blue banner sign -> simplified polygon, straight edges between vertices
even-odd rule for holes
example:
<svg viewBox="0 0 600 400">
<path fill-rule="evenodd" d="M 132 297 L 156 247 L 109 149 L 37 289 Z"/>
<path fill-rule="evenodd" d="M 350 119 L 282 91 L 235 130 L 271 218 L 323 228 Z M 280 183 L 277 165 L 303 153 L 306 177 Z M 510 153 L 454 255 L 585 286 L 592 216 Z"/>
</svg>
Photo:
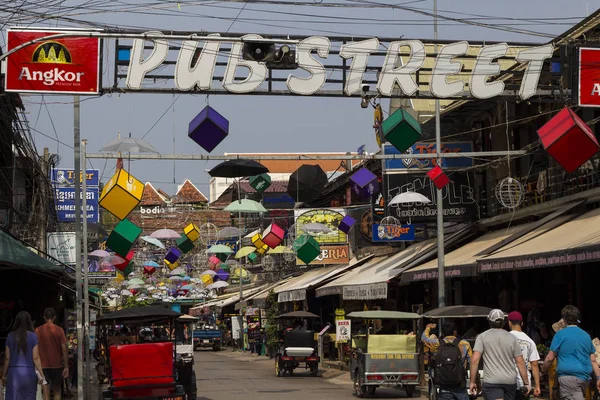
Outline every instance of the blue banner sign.
<svg viewBox="0 0 600 400">
<path fill-rule="evenodd" d="M 419 159 L 419 154 L 435 154 L 436 150 L 436 143 L 417 142 L 406 151 L 405 154 L 413 154 L 415 158 L 393 159 L 386 160 L 386 170 L 411 169 L 417 169 L 421 168 L 432 169 L 438 162 L 434 159 Z M 457 158 L 442 158 L 442 163 L 441 167 L 446 169 L 470 167 L 474 165 L 473 158 L 463 157 Z M 455 153 L 472 152 L 472 142 L 450 142 L 448 143 L 442 143 L 442 153 Z M 401 154 L 396 148 L 389 144 L 384 145 L 384 154 L 389 155 L 397 155 Z"/>
<path fill-rule="evenodd" d="M 55 207 L 59 223 L 60 222 L 75 222 L 75 189 L 71 187 L 55 187 Z M 87 218 L 88 222 L 99 223 L 99 187 L 92 187 L 87 189 L 86 197 L 87 199 Z"/>
<path fill-rule="evenodd" d="M 56 186 L 70 186 L 74 185 L 75 181 L 75 174 L 74 169 L 70 168 L 53 168 L 51 171 L 51 179 L 52 183 Z M 86 169 L 86 183 L 88 187 L 98 187 L 100 182 L 100 176 L 99 169 Z"/>
<path fill-rule="evenodd" d="M 415 229 L 414 225 L 407 224 L 405 225 L 390 225 L 372 224 L 372 238 L 373 242 L 407 241 L 415 241 Z"/>
</svg>

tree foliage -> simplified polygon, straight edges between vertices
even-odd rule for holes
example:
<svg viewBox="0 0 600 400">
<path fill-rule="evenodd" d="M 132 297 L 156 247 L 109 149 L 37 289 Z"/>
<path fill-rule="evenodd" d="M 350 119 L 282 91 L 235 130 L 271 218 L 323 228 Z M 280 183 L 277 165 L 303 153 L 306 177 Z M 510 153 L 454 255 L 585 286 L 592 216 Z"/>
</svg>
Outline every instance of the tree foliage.
<svg viewBox="0 0 600 400">
<path fill-rule="evenodd" d="M 266 331 L 267 346 L 271 348 L 276 348 L 279 340 L 278 329 L 277 317 L 279 314 L 279 305 L 277 295 L 272 289 L 268 295 L 266 301 L 267 308 L 266 311 L 267 320 Z"/>
</svg>

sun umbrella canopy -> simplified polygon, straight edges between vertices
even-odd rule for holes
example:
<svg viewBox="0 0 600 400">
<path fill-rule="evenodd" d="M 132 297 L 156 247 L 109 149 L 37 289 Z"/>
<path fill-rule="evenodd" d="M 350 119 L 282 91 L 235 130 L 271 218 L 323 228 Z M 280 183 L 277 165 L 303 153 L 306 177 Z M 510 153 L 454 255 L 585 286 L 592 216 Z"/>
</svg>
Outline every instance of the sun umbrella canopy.
<svg viewBox="0 0 600 400">
<path fill-rule="evenodd" d="M 207 288 L 212 289 L 216 289 L 226 287 L 230 285 L 226 282 L 222 280 L 221 280 L 208 285 Z"/>
<path fill-rule="evenodd" d="M 321 194 L 325 186 L 328 181 L 327 176 L 320 166 L 316 165 L 308 165 L 304 164 L 290 176 L 288 186 L 288 194 L 297 202 L 307 202 L 313 200 Z"/>
<path fill-rule="evenodd" d="M 225 207 L 224 211 L 232 212 L 251 213 L 260 213 L 267 212 L 266 208 L 261 204 L 255 201 L 247 199 L 243 199 L 241 200 L 237 200 Z"/>
<path fill-rule="evenodd" d="M 306 318 L 319 318 L 321 317 L 317 315 L 306 311 L 295 311 L 284 314 L 283 314 L 277 317 L 277 319 L 292 319 L 297 318 L 301 319 Z"/>
<path fill-rule="evenodd" d="M 181 268 L 177 268 L 173 270 L 172 270 L 169 275 L 173 275 L 171 276 L 178 275 L 185 275 L 186 273 L 185 269 Z"/>
<path fill-rule="evenodd" d="M 145 283 L 142 279 L 136 278 L 134 279 L 129 280 L 129 284 L 132 285 L 143 285 Z"/>
<path fill-rule="evenodd" d="M 142 236 L 140 239 L 157 247 L 164 250 L 165 248 L 165 246 L 156 238 L 149 236 Z"/>
<path fill-rule="evenodd" d="M 217 274 L 215 271 L 211 270 L 207 270 L 203 272 L 202 272 L 201 276 L 205 275 L 214 276 Z"/>
<path fill-rule="evenodd" d="M 286 246 L 280 245 L 273 249 L 269 249 L 271 250 L 267 251 L 267 254 L 280 254 L 289 253 L 293 254 L 295 252 L 291 248 Z"/>
<path fill-rule="evenodd" d="M 254 176 L 269 172 L 265 166 L 256 161 L 248 159 L 233 159 L 220 163 L 209 171 L 209 175 L 212 177 L 223 177 L 230 178 Z"/>
<path fill-rule="evenodd" d="M 160 266 L 157 262 L 153 261 L 147 261 L 143 263 L 143 266 L 148 266 L 156 268 L 160 268 Z"/>
<path fill-rule="evenodd" d="M 454 306 L 450 306 L 434 309 L 426 312 L 422 315 L 428 318 L 464 318 L 487 317 L 489 313 L 492 309 L 487 307 L 477 306 L 459 305 Z"/>
<path fill-rule="evenodd" d="M 236 227 L 226 227 L 222 229 L 217 233 L 217 238 L 221 239 L 232 238 L 240 237 L 244 235 L 244 232 L 240 229 Z"/>
<path fill-rule="evenodd" d="M 396 195 L 390 202 L 389 205 L 403 204 L 410 203 L 431 203 L 431 201 L 425 196 L 419 193 L 408 191 Z"/>
<path fill-rule="evenodd" d="M 229 247 L 224 245 L 212 245 L 207 251 L 208 253 L 219 254 L 232 254 L 233 250 Z"/>
<path fill-rule="evenodd" d="M 103 250 L 97 249 L 99 250 L 95 250 L 90 253 L 89 252 L 89 256 L 97 257 L 101 258 L 105 258 L 110 256 L 110 253 L 104 250 Z"/>
<path fill-rule="evenodd" d="M 142 153 L 159 153 L 152 145 L 145 141 L 141 139 L 131 138 L 120 138 L 111 142 L 105 146 L 100 149 L 100 151 L 105 152 L 119 152 Z"/>
<path fill-rule="evenodd" d="M 243 247 L 235 254 L 235 258 L 240 258 L 248 256 L 250 254 L 255 252 L 257 248 L 254 246 L 246 246 L 244 247 Z"/>
<path fill-rule="evenodd" d="M 179 239 L 181 236 L 181 234 L 173 230 L 169 229 L 159 229 L 151 234 L 150 236 L 151 238 L 160 239 Z"/>
</svg>

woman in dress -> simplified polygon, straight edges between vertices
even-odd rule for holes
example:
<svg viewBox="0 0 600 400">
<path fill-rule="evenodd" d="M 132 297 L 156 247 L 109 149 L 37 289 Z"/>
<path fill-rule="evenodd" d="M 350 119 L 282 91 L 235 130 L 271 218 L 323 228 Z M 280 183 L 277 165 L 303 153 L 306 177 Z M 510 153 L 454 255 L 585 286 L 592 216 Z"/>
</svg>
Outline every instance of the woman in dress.
<svg viewBox="0 0 600 400">
<path fill-rule="evenodd" d="M 38 339 L 34 331 L 30 313 L 22 311 L 17 314 L 12 332 L 8 336 L 5 349 L 5 354 L 4 369 L 2 377 L 3 383 L 6 389 L 6 393 L 5 400 L 36 400 L 37 385 L 43 383 L 43 372 L 41 362 L 38 351 Z M 36 369 L 39 374 L 36 374 Z"/>
</svg>

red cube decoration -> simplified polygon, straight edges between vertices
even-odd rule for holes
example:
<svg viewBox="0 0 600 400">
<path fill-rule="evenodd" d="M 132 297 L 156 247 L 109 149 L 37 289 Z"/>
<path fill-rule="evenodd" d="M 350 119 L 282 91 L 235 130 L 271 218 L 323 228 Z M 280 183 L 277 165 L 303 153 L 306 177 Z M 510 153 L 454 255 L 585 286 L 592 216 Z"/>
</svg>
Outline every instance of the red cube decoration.
<svg viewBox="0 0 600 400">
<path fill-rule="evenodd" d="M 144 265 L 143 267 L 143 271 L 144 275 L 149 275 L 149 276 L 155 273 L 156 271 L 156 267 L 149 265 Z"/>
<path fill-rule="evenodd" d="M 217 257 L 215 255 L 211 255 L 208 260 L 210 268 L 211 267 L 215 267 L 221 264 L 221 260 Z"/>
<path fill-rule="evenodd" d="M 591 158 L 600 148 L 600 146 L 594 134 L 588 125 L 582 120 L 569 108 L 567 106 L 544 125 L 537 132 L 545 149 L 566 171 L 570 173 L 574 171 Z"/>
<path fill-rule="evenodd" d="M 441 167 L 440 168 L 437 164 L 433 169 L 430 170 L 427 174 L 434 184 L 438 189 L 441 189 L 447 185 L 450 181 L 448 177 L 444 172 Z"/>
<path fill-rule="evenodd" d="M 134 251 L 130 251 L 124 259 L 124 262 L 117 264 L 114 265 L 116 269 L 122 272 L 125 271 L 129 264 L 133 259 L 134 255 Z"/>
<path fill-rule="evenodd" d="M 262 235 L 262 241 L 269 247 L 273 249 L 277 247 L 282 241 L 284 237 L 285 233 L 283 229 L 273 222 L 272 224 L 268 226 L 265 230 Z"/>
</svg>

